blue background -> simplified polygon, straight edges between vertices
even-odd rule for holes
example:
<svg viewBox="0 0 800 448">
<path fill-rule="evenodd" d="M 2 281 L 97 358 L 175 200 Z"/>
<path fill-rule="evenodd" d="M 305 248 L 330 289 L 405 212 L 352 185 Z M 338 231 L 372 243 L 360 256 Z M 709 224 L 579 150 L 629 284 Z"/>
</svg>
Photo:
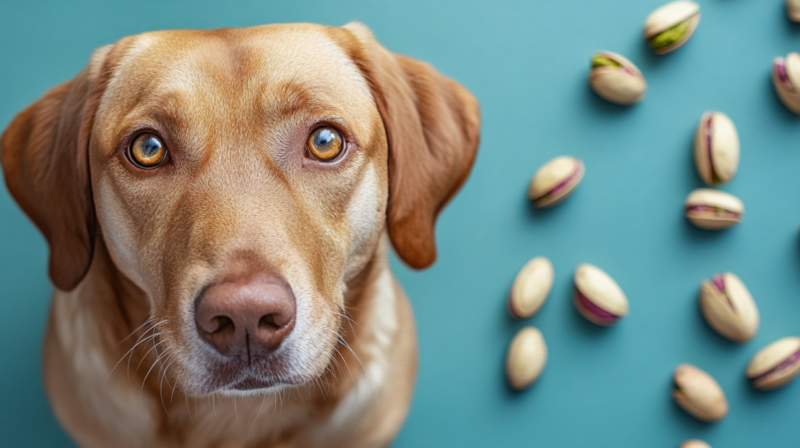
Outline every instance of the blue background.
<svg viewBox="0 0 800 448">
<path fill-rule="evenodd" d="M 438 232 L 440 259 L 433 269 L 413 273 L 394 260 L 396 273 L 413 301 L 420 338 L 420 374 L 412 411 L 394 447 L 676 447 L 684 438 L 699 437 L 718 447 L 796 447 L 800 441 L 800 380 L 772 393 L 755 392 L 742 377 L 746 363 L 758 349 L 777 338 L 800 333 L 800 247 L 797 236 L 800 219 L 800 118 L 789 113 L 774 95 L 770 79 L 771 58 L 799 49 L 800 27 L 787 21 L 781 0 L 701 0 L 702 21 L 688 45 L 667 56 L 652 55 L 641 39 L 642 20 L 663 0 L 504 1 L 308 1 L 304 2 L 144 0 L 129 2 L 75 1 L 0 1 L 0 125 L 5 126 L 17 112 L 41 96 L 46 89 L 75 75 L 84 65 L 93 49 L 127 35 L 155 29 L 236 27 L 275 22 L 309 21 L 339 26 L 355 19 L 367 23 L 387 48 L 429 62 L 473 91 L 483 107 L 482 144 L 471 180 L 439 219 Z M 50 412 L 41 383 L 40 351 L 51 287 L 46 276 L 47 249 L 41 237 L 3 189 L 0 193 L 0 356 L 0 447 L 72 447 Z M 737 124 L 743 149 L 737 178 L 722 188 L 740 197 L 747 207 L 741 226 L 718 234 L 695 229 L 682 218 L 682 201 L 691 190 L 701 186 L 690 157 L 693 134 L 701 114 L 708 109 L 725 111 Z M 754 340 L 739 346 L 718 336 L 703 321 L 695 301 L 699 282 L 718 271 L 735 271 L 751 289 L 760 309 L 763 326 Z M 612 329 L 592 326 L 576 313 L 570 301 L 572 271 L 581 261 L 596 264 L 614 277 L 629 296 L 631 314 Z M 596 97 L 585 83 L 591 54 L 599 48 L 619 52 L 638 65 L 650 83 L 646 100 L 633 108 L 616 107 Z M 725 390 L 732 410 L 719 424 L 704 424 L 684 414 L 670 399 L 672 369 L 681 362 L 693 363 L 712 374 Z M 533 211 L 526 200 L 526 185 L 537 166 L 562 153 L 581 157 L 588 168 L 583 182 L 570 199 L 549 211 Z M 506 346 L 516 331 L 527 323 L 541 328 L 551 355 L 540 381 L 524 393 L 512 393 L 503 378 Z M 525 322 L 511 321 L 504 300 L 516 273 L 530 257 L 549 256 L 556 269 L 555 286 L 540 314 Z"/>
</svg>

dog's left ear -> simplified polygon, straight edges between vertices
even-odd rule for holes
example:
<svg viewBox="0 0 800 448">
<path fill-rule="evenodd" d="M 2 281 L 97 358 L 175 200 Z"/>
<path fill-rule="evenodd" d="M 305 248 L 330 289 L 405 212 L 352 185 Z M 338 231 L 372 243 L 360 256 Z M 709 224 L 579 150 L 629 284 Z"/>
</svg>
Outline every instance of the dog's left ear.
<svg viewBox="0 0 800 448">
<path fill-rule="evenodd" d="M 435 223 L 438 214 L 466 180 L 473 165 L 479 141 L 480 120 L 478 103 L 474 96 L 462 86 L 440 74 L 429 64 L 389 52 L 376 41 L 368 28 L 360 23 L 350 23 L 344 27 L 351 37 L 342 46 L 361 71 L 369 84 L 386 129 L 389 148 L 389 200 L 387 214 L 388 229 L 391 240 L 400 258 L 413 268 L 421 269 L 429 266 L 436 260 Z"/>
</svg>

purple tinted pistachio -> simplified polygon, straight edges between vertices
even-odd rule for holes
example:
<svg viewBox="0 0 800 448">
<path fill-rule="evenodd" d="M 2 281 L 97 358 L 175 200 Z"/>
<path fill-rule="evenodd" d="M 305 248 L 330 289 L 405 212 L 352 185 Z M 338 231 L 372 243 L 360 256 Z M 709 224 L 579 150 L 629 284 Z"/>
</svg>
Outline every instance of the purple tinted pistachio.
<svg viewBox="0 0 800 448">
<path fill-rule="evenodd" d="M 730 217 L 737 218 L 741 215 L 739 213 L 733 212 L 717 207 L 710 206 L 704 205 L 694 205 L 687 208 L 688 211 L 711 211 L 716 212 L 717 215 L 722 216 L 726 216 Z"/>
<path fill-rule="evenodd" d="M 712 281 L 721 294 L 723 294 L 729 306 L 735 311 L 735 308 L 733 302 L 726 291 L 726 288 L 724 278 L 722 274 L 717 274 L 713 276 Z"/>
<path fill-rule="evenodd" d="M 569 176 L 550 190 L 538 198 L 534 199 L 534 201 L 540 201 L 550 196 L 554 195 L 563 189 L 572 182 L 582 169 L 583 165 L 581 161 L 578 161 L 574 170 Z"/>
<path fill-rule="evenodd" d="M 721 274 L 717 274 L 712 278 L 713 282 L 720 292 L 725 293 L 725 285 L 724 278 Z"/>
<path fill-rule="evenodd" d="M 782 362 L 777 365 L 773 368 L 757 376 L 750 378 L 751 382 L 754 383 L 759 382 L 771 376 L 779 373 L 783 370 L 790 367 L 800 360 L 800 348 L 792 354 L 792 355 Z"/>
<path fill-rule="evenodd" d="M 711 176 L 714 183 L 720 183 L 720 179 L 716 172 L 714 168 L 712 145 L 713 127 L 713 114 L 709 114 L 706 123 L 705 127 L 704 134 L 706 145 L 706 151 L 708 158 L 709 164 L 709 168 L 711 172 Z"/>
<path fill-rule="evenodd" d="M 584 295 L 580 290 L 576 288 L 576 294 L 581 305 L 594 315 L 603 320 L 608 321 L 614 321 L 620 318 L 618 316 L 613 314 L 603 309 L 595 304 Z"/>
<path fill-rule="evenodd" d="M 794 88 L 789 79 L 786 69 L 786 63 L 785 58 L 781 57 L 777 57 L 774 61 L 774 65 L 779 78 L 783 85 L 788 89 L 794 91 Z"/>
</svg>

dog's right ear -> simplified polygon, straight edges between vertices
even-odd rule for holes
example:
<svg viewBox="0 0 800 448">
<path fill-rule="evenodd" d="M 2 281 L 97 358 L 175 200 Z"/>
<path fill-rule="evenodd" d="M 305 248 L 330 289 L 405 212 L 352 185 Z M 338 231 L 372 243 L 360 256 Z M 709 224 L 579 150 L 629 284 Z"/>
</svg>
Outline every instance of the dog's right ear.
<svg viewBox="0 0 800 448">
<path fill-rule="evenodd" d="M 51 89 L 41 98 L 16 116 L 3 134 L 1 158 L 6 183 L 11 194 L 22 209 L 42 232 L 50 247 L 49 275 L 56 287 L 62 290 L 73 290 L 84 277 L 91 263 L 96 223 L 90 185 L 88 162 L 88 148 L 91 126 L 101 91 L 101 69 L 111 46 L 106 46 L 94 52 L 87 67 L 73 79 Z"/>
</svg>

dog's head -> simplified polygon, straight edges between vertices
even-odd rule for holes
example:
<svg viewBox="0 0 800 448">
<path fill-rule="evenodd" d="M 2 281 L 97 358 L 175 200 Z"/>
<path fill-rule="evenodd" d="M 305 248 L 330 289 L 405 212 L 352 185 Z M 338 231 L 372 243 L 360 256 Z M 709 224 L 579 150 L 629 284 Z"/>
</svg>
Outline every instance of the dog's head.
<svg viewBox="0 0 800 448">
<path fill-rule="evenodd" d="M 326 369 L 339 336 L 347 284 L 371 261 L 385 227 L 399 256 L 412 267 L 425 268 L 435 261 L 434 222 L 439 211 L 466 179 L 475 157 L 479 132 L 478 106 L 471 94 L 424 63 L 387 52 L 359 23 L 340 28 L 298 24 L 209 31 L 165 31 L 130 37 L 95 52 L 88 67 L 74 79 L 55 88 L 15 118 L 2 137 L 2 161 L 9 190 L 50 243 L 49 275 L 58 289 L 71 290 L 81 282 L 91 264 L 95 237 L 101 237 L 116 268 L 145 294 L 151 321 L 159 323 L 160 343 L 173 354 L 172 370 L 187 393 L 240 392 L 311 381 Z"/>
</svg>

